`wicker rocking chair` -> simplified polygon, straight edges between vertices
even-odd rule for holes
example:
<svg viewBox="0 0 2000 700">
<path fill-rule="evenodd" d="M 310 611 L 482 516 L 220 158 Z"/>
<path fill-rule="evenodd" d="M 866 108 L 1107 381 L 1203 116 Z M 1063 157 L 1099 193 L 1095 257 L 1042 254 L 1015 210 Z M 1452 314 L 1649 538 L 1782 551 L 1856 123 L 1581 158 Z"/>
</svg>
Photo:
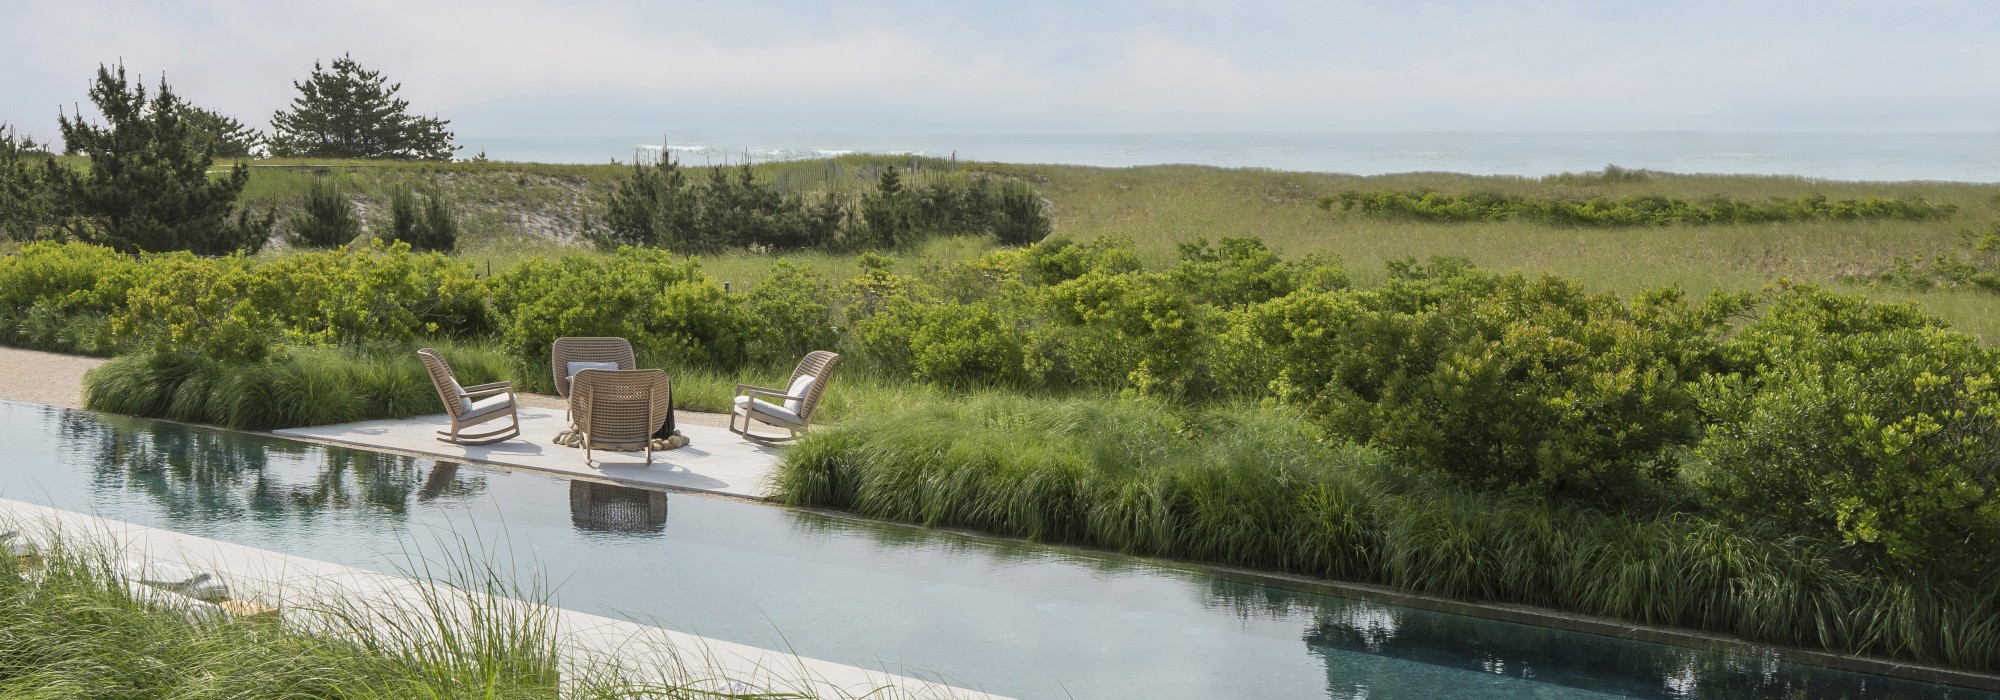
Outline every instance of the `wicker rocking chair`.
<svg viewBox="0 0 2000 700">
<path fill-rule="evenodd" d="M 805 428 L 827 385 L 830 373 L 839 360 L 839 355 L 826 351 L 815 351 L 808 354 L 796 367 L 784 391 L 738 383 L 728 429 L 747 439 L 760 442 L 774 442 L 796 440 L 799 431 Z M 752 420 L 788 431 L 786 436 L 761 435 L 750 432 Z M 743 419 L 742 428 L 736 427 L 739 416 Z M 766 398 L 782 402 L 773 403 Z"/>
<path fill-rule="evenodd" d="M 450 431 L 438 431 L 440 441 L 469 446 L 492 444 L 520 436 L 520 426 L 515 398 L 509 381 L 465 387 L 458 383 L 449 366 L 435 349 L 425 348 L 418 351 L 451 422 Z M 507 428 L 479 433 L 465 433 L 465 428 L 489 422 L 503 417 L 508 418 L 512 424 Z"/>
</svg>

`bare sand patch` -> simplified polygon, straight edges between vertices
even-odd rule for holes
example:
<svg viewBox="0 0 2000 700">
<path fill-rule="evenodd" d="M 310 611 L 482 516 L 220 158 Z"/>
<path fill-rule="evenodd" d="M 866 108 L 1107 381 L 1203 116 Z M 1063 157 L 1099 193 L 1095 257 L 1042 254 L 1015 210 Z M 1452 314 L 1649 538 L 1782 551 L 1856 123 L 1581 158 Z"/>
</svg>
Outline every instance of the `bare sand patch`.
<svg viewBox="0 0 2000 700">
<path fill-rule="evenodd" d="M 81 409 L 83 402 L 83 380 L 85 373 L 105 363 L 106 359 L 0 347 L 0 399 Z"/>
</svg>

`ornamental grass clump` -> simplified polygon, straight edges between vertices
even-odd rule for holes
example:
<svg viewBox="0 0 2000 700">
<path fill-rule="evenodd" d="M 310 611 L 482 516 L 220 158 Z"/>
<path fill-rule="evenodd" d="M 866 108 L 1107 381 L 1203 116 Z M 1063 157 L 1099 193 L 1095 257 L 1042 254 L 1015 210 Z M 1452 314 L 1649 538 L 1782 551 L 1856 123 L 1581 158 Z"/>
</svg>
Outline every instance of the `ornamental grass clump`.
<svg viewBox="0 0 2000 700">
<path fill-rule="evenodd" d="M 377 348 L 284 346 L 257 363 L 224 362 L 189 353 L 153 352 L 121 356 L 90 372 L 85 379 L 84 406 L 95 410 L 236 428 L 260 430 L 434 414 L 443 410 L 426 372 L 415 354 L 394 346 Z M 461 381 L 469 384 L 504 380 L 512 369 L 513 360 L 488 347 L 439 343 Z"/>
<path fill-rule="evenodd" d="M 1841 542 L 1664 506 L 1609 511 L 1521 492 L 1470 490 L 1431 472 L 1403 469 L 1366 447 L 1324 445 L 1309 421 L 1270 409 L 1214 408 L 1179 416 L 1150 402 L 981 395 L 958 401 L 924 401 L 898 411 L 859 416 L 813 431 L 783 459 L 775 494 L 789 504 L 847 509 L 868 516 L 1142 554 L 1380 584 L 1447 597 L 1529 604 L 1654 624 L 1690 627 L 1772 643 L 1905 659 L 1982 671 L 2000 670 L 2000 590 L 1993 576 L 1962 578 L 1901 577 L 1859 563 Z"/>
</svg>

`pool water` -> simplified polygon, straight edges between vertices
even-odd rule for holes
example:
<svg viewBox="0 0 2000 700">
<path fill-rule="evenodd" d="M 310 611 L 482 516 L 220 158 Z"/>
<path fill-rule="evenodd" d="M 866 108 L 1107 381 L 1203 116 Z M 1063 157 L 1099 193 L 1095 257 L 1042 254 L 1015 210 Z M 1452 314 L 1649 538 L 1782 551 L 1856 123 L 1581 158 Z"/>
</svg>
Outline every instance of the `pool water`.
<svg viewBox="0 0 2000 700">
<path fill-rule="evenodd" d="M 1240 577 L 1155 561 L 911 528 L 732 500 L 632 489 L 19 403 L 0 402 L 0 496 L 379 571 L 409 571 L 415 557 L 448 557 L 467 547 L 481 559 L 553 586 L 560 606 L 833 661 L 910 673 L 1018 698 L 1969 698 L 2000 700 L 2000 695 L 1781 662 L 1768 654 L 1699 651 L 1372 603 L 1245 581 Z"/>
</svg>

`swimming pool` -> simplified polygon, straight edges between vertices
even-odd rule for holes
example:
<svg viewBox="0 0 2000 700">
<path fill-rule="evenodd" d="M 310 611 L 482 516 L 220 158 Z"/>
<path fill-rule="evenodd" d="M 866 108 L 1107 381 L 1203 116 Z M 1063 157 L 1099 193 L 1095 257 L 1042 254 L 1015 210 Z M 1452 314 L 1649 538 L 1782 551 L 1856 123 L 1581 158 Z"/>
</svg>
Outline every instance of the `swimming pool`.
<svg viewBox="0 0 2000 700">
<path fill-rule="evenodd" d="M 567 607 L 832 661 L 913 673 L 1018 698 L 1390 698 L 1414 696 L 1512 698 L 1970 698 L 2000 700 L 1998 695 L 1781 662 L 1770 655 L 1700 651 L 1358 601 L 1149 560 L 923 530 L 720 498 L 660 493 L 18 403 L 0 402 L 0 496 L 374 570 L 402 571 L 409 552 L 436 552 L 468 541 L 487 560 L 535 567 Z"/>
</svg>

